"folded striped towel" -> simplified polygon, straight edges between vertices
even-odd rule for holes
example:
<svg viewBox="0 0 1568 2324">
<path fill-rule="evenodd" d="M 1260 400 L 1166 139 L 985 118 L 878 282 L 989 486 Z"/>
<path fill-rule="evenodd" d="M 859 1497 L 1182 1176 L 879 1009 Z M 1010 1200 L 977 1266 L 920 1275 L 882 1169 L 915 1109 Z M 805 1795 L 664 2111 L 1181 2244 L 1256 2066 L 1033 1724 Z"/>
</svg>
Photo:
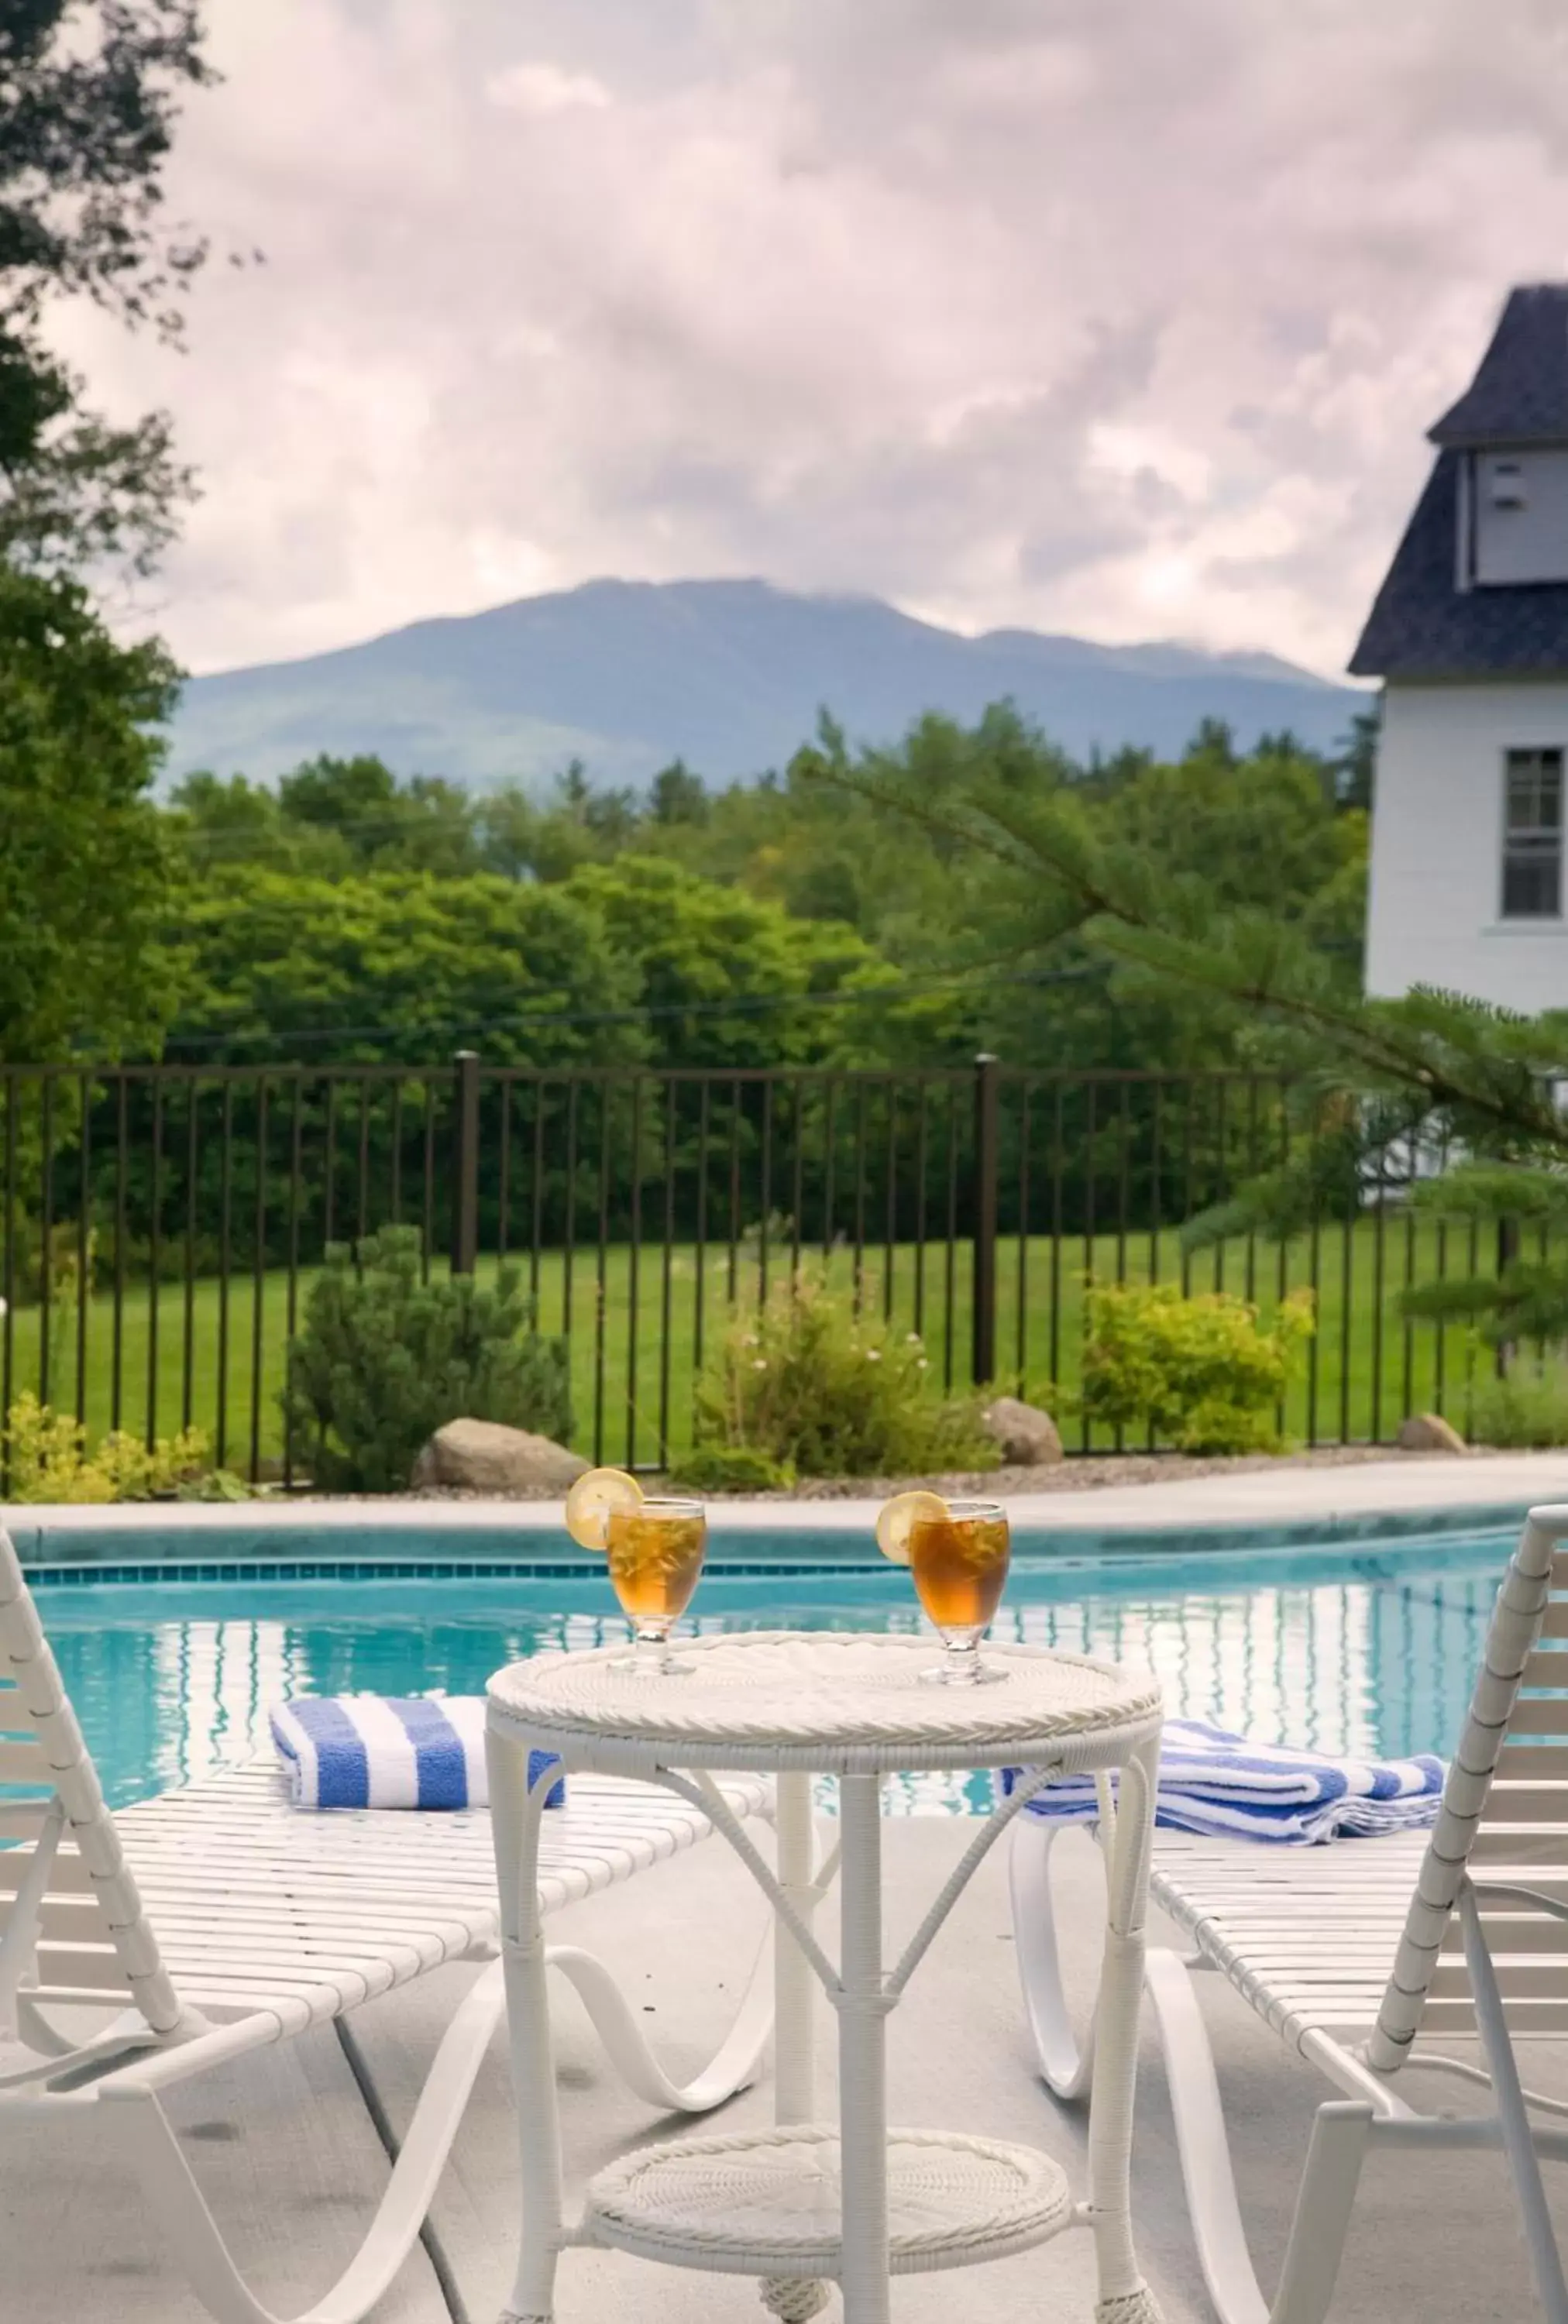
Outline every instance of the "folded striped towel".
<svg viewBox="0 0 1568 2324">
<path fill-rule="evenodd" d="M 326 1698 L 299 1697 L 272 1707 L 269 1724 L 297 1806 L 307 1809 L 410 1809 L 463 1810 L 489 1804 L 484 1742 L 486 1704 L 484 1697 L 399 1698 L 361 1694 Z M 532 1752 L 530 1760 L 530 1784 L 558 1760 L 552 1753 Z M 547 1807 L 565 1805 L 565 1777 L 549 1791 Z"/>
<path fill-rule="evenodd" d="M 1155 1821 L 1158 1826 L 1208 1836 L 1236 1836 L 1272 1844 L 1314 1845 L 1343 1836 L 1375 1836 L 1431 1826 L 1436 1820 L 1444 1774 L 1443 1763 L 1431 1754 L 1385 1762 L 1330 1759 L 1287 1747 L 1259 1743 L 1204 1721 L 1170 1720 L 1164 1725 Z M 1036 1794 L 1026 1812 L 1055 1820 L 1091 1821 L 1098 1812 L 1093 1777 L 1078 1775 L 1058 1779 Z M 1022 1771 L 1008 1768 L 1002 1775 L 1003 1791 L 1010 1794 Z"/>
</svg>

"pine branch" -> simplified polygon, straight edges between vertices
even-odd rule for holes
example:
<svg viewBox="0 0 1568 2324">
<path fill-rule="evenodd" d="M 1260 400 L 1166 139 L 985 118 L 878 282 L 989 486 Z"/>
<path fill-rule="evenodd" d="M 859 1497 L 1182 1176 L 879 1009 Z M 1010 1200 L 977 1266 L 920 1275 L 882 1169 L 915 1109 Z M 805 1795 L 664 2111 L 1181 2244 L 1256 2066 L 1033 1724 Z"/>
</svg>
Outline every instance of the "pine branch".
<svg viewBox="0 0 1568 2324">
<path fill-rule="evenodd" d="M 1442 1219 L 1486 1222 L 1506 1219 L 1549 1224 L 1568 1220 L 1568 1174 L 1553 1167 L 1477 1163 L 1457 1165 L 1441 1177 L 1416 1186 L 1413 1198 L 1421 1210 Z"/>
</svg>

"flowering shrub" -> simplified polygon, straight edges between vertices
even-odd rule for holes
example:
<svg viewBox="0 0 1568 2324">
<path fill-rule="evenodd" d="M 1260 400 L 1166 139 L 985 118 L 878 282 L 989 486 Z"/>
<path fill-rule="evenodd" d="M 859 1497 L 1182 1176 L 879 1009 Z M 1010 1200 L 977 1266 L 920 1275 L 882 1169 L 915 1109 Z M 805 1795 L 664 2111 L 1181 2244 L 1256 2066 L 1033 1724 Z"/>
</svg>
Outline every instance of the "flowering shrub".
<svg viewBox="0 0 1568 2324">
<path fill-rule="evenodd" d="M 21 1503 L 107 1503 L 195 1489 L 208 1462 L 208 1443 L 201 1432 L 191 1429 L 152 1447 L 124 1431 L 111 1432 L 88 1453 L 84 1427 L 70 1415 L 55 1411 L 29 1392 L 18 1398 L 6 1415 L 4 1432 L 11 1500 Z"/>
<path fill-rule="evenodd" d="M 761 1309 L 736 1314 L 697 1387 L 697 1450 L 746 1451 L 806 1477 L 912 1475 L 996 1466 L 998 1451 L 981 1427 L 977 1400 L 942 1401 L 932 1389 L 928 1360 L 919 1336 L 860 1317 L 814 1277 L 803 1276 L 794 1286 L 781 1285 Z"/>
<path fill-rule="evenodd" d="M 1280 1305 L 1270 1329 L 1260 1329 L 1256 1307 L 1232 1295 L 1219 1292 L 1185 1297 L 1176 1286 L 1091 1285 L 1086 1295 L 1086 1325 L 1080 1408 L 1088 1418 L 1129 1427 L 1148 1427 L 1182 1450 L 1194 1452 L 1234 1453 L 1280 1449 L 1275 1412 L 1290 1381 L 1297 1354 L 1316 1328 L 1312 1293 L 1300 1289 Z"/>
</svg>

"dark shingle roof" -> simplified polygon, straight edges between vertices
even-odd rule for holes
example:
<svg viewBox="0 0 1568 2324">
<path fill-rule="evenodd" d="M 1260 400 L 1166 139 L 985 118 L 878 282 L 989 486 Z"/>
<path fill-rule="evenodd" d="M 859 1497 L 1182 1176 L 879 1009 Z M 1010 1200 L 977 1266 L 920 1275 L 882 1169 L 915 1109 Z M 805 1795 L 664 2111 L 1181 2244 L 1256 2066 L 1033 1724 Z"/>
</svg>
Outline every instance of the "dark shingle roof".
<svg viewBox="0 0 1568 2324">
<path fill-rule="evenodd" d="M 1474 449 L 1568 445 L 1568 284 L 1545 284 L 1512 290 L 1471 387 L 1428 433 L 1441 451 L 1349 665 L 1351 674 L 1395 678 L 1478 678 L 1568 673 L 1568 581 L 1458 589 L 1456 493 L 1460 464 Z"/>
<path fill-rule="evenodd" d="M 1516 288 L 1508 296 L 1490 343 L 1470 388 L 1429 431 L 1431 441 L 1443 447 L 1512 447 L 1533 444 L 1568 444 L 1568 284 L 1548 284 Z"/>
<path fill-rule="evenodd" d="M 1568 672 L 1568 582 L 1479 587 L 1462 593 L 1456 588 L 1456 477 L 1462 453 L 1445 449 L 1440 455 L 1374 604 L 1349 668 L 1352 675 L 1391 678 L 1474 678 Z"/>
</svg>

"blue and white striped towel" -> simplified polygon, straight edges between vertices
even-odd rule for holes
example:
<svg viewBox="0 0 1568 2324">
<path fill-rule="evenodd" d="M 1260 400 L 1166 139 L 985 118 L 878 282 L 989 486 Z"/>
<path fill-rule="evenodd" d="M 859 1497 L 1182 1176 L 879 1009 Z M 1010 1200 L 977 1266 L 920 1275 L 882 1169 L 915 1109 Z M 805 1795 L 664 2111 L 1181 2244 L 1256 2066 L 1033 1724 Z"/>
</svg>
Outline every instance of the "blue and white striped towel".
<svg viewBox="0 0 1568 2324">
<path fill-rule="evenodd" d="M 410 1809 L 459 1810 L 489 1804 L 484 1747 L 485 1702 L 484 1697 L 399 1698 L 361 1694 L 327 1698 L 301 1697 L 274 1706 L 270 1714 L 271 1731 L 291 1784 L 294 1805 L 307 1809 Z M 530 1753 L 530 1781 L 559 1762 L 550 1753 Z M 547 1807 L 565 1805 L 565 1777 L 549 1791 Z"/>
<path fill-rule="evenodd" d="M 1444 1773 L 1443 1763 L 1430 1753 L 1388 1762 L 1335 1760 L 1287 1747 L 1259 1743 L 1200 1720 L 1170 1720 L 1164 1725 L 1156 1818 L 1158 1826 L 1211 1837 L 1235 1836 L 1271 1844 L 1309 1845 L 1349 1836 L 1370 1837 L 1428 1827 L 1436 1820 Z M 1029 1803 L 1027 1812 L 1054 1820 L 1089 1822 L 1098 1814 L 1093 1777 L 1079 1775 L 1051 1783 Z M 1013 1790 L 1020 1771 L 1008 1768 L 1001 1778 L 1004 1793 Z"/>
</svg>

